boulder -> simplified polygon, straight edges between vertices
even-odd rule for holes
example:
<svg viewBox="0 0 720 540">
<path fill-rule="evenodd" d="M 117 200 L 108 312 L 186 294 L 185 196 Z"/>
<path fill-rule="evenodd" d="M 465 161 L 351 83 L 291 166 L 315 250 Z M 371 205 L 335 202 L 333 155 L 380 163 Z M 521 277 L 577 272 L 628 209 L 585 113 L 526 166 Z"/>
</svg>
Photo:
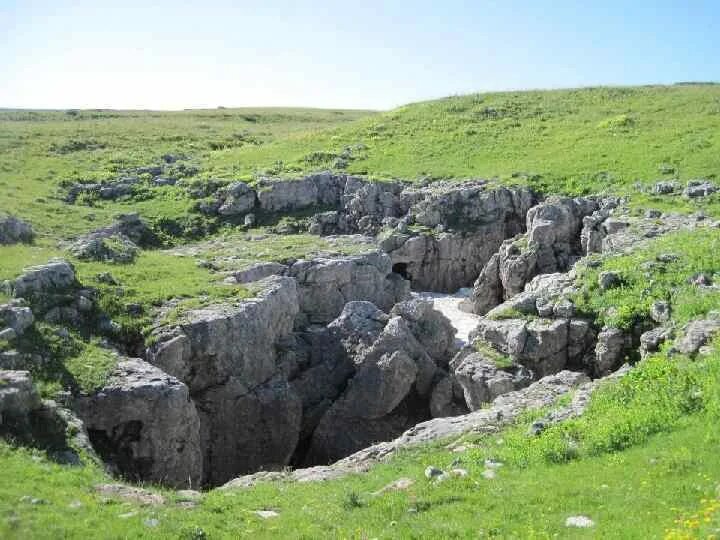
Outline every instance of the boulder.
<svg viewBox="0 0 720 540">
<path fill-rule="evenodd" d="M 246 283 L 258 281 L 275 275 L 281 275 L 285 274 L 288 268 L 287 266 L 273 262 L 259 262 L 253 264 L 242 270 L 235 272 L 230 276 L 230 280 L 235 283 Z"/>
<path fill-rule="evenodd" d="M 477 352 L 466 356 L 452 369 L 455 378 L 464 391 L 465 400 L 469 409 L 475 411 L 502 394 L 515 390 L 514 376 L 508 372 L 498 369 L 494 363 Z"/>
<path fill-rule="evenodd" d="M 218 214 L 225 216 L 234 216 L 246 214 L 254 209 L 256 204 L 256 192 L 243 182 L 238 182 L 233 183 L 221 190 L 220 195 L 221 203 L 217 210 Z"/>
<path fill-rule="evenodd" d="M 412 299 L 395 304 L 389 315 L 402 317 L 408 323 L 412 333 L 437 365 L 445 367 L 456 352 L 457 347 L 455 336 L 455 330 L 450 321 L 443 314 L 436 310 L 430 302 L 417 299 Z"/>
<path fill-rule="evenodd" d="M 32 411 L 38 409 L 41 405 L 40 397 L 33 383 L 30 373 L 26 371 L 0 370 L 0 426 L 9 424 L 22 424 L 27 422 L 29 416 Z"/>
<path fill-rule="evenodd" d="M 103 387 L 95 393 L 78 397 L 75 401 L 76 411 L 87 427 L 90 438 L 96 450 L 115 471 L 132 480 L 160 483 L 175 487 L 199 486 L 202 476 L 202 457 L 200 443 L 200 426 L 197 412 L 190 398 L 187 386 L 153 366 L 139 359 L 121 360 Z"/>
<path fill-rule="evenodd" d="M 625 335 L 621 329 L 610 327 L 605 327 L 598 333 L 594 361 L 591 366 L 594 377 L 599 377 L 607 375 L 623 363 L 626 341 Z"/>
<path fill-rule="evenodd" d="M 666 301 L 655 301 L 651 306 L 650 312 L 650 316 L 652 320 L 658 323 L 664 323 L 670 320 L 670 304 Z"/>
<path fill-rule="evenodd" d="M 712 183 L 706 180 L 694 180 L 688 182 L 686 187 L 683 192 L 684 195 L 689 198 L 696 198 L 705 197 L 716 192 L 718 188 Z"/>
<path fill-rule="evenodd" d="M 34 233 L 31 225 L 27 222 L 17 217 L 9 215 L 0 215 L 0 245 L 5 245 L 19 243 L 31 243 L 34 237 Z"/>
<path fill-rule="evenodd" d="M 653 187 L 653 192 L 656 194 L 672 194 L 679 186 L 677 182 L 673 181 L 661 181 L 656 183 Z"/>
<path fill-rule="evenodd" d="M 720 328 L 720 317 L 708 317 L 710 318 L 696 320 L 689 323 L 685 327 L 682 335 L 675 345 L 676 350 L 682 354 L 693 355 L 697 353 L 712 337 Z"/>
<path fill-rule="evenodd" d="M 354 300 L 365 300 L 371 302 L 383 310 L 388 310 L 397 302 L 409 297 L 409 283 L 397 275 L 392 275 L 390 258 L 385 253 L 369 253 L 362 255 L 297 261 L 289 269 L 287 274 L 297 280 L 300 309 L 310 324 L 327 324 L 340 314 L 345 304 Z"/>
<path fill-rule="evenodd" d="M 8 304 L 0 305 L 0 328 L 3 324 L 13 330 L 16 335 L 22 335 L 34 322 L 34 317 L 30 308 L 24 305 L 19 301 L 16 300 Z"/>
<path fill-rule="evenodd" d="M 5 281 L 5 287 L 12 296 L 16 298 L 30 296 L 62 290 L 77 286 L 78 284 L 74 268 L 72 264 L 62 259 L 53 259 L 49 263 L 24 269 L 23 274 L 18 277 L 15 280 Z"/>
</svg>

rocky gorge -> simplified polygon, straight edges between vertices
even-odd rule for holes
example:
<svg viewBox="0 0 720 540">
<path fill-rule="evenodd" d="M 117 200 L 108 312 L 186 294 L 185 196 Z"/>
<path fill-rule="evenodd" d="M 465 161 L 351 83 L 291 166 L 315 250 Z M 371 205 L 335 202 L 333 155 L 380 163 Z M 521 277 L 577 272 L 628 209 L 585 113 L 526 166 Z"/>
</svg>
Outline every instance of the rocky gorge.
<svg viewBox="0 0 720 540">
<path fill-rule="evenodd" d="M 181 487 L 217 486 L 260 471 L 280 471 L 291 465 L 297 477 L 323 478 L 340 471 L 357 470 L 402 446 L 445 437 L 477 426 L 504 423 L 529 406 L 549 405 L 556 397 L 617 371 L 624 363 L 668 338 L 660 305 L 656 317 L 638 323 L 630 331 L 596 325 L 594 316 L 575 307 L 577 268 L 601 257 L 632 249 L 657 236 L 685 228 L 718 226 L 708 220 L 670 214 L 634 216 L 620 199 L 608 197 L 544 197 L 525 187 L 499 187 L 485 181 L 437 182 L 418 187 L 400 182 L 371 182 L 358 177 L 322 173 L 295 180 L 260 179 L 254 187 L 238 181 L 217 189 L 202 202 L 201 212 L 242 219 L 258 213 L 280 214 L 312 210 L 307 231 L 320 236 L 361 234 L 374 239 L 377 248 L 364 254 L 257 264 L 225 277 L 226 282 L 252 284 L 254 297 L 234 302 L 221 302 L 185 311 L 178 321 L 158 321 L 140 358 L 132 358 L 116 343 L 118 362 L 103 385 L 92 393 L 77 392 L 67 399 L 67 417 L 81 423 L 94 452 L 115 472 L 130 479 Z M 12 301 L 0 308 L 0 318 L 14 340 L 40 320 L 99 328 L 112 325 L 99 309 L 93 290 L 82 286 L 70 261 L 57 260 L 28 270 L 4 286 Z M 0 411 L 16 431 L 43 405 L 28 387 L 28 353 L 0 352 L 0 376 L 9 383 L 0 387 Z M 75 254 L 105 258 L 119 244 L 105 245 L 112 236 L 132 252 L 152 244 L 137 218 L 125 216 L 118 225 L 97 231 L 73 246 Z M 428 300 L 411 292 L 453 293 L 466 286 L 472 291 L 459 305 L 475 317 L 465 342 L 458 342 L 454 324 Z M 680 344 L 697 351 L 717 327 L 712 318 L 689 328 Z M 618 280 L 606 275 L 600 287 L 618 286 Z"/>
</svg>

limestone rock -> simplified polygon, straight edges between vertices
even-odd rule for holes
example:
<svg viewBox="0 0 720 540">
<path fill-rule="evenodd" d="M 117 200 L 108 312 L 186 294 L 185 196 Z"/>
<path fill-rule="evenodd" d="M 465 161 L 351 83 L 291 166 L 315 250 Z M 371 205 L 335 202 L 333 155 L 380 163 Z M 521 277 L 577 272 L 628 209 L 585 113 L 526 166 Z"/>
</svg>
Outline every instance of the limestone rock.
<svg viewBox="0 0 720 540">
<path fill-rule="evenodd" d="M 438 366 L 444 367 L 456 352 L 455 329 L 447 318 L 433 307 L 430 302 L 414 299 L 396 303 L 390 313 L 391 316 L 400 316 L 408 323 L 413 334 Z"/>
<path fill-rule="evenodd" d="M 288 269 L 287 266 L 273 262 L 257 262 L 240 271 L 234 272 L 230 278 L 234 283 L 246 283 L 258 281 L 274 275 L 284 275 Z"/>
<path fill-rule="evenodd" d="M 712 183 L 706 180 L 696 180 L 692 181 L 689 181 L 683 193 L 686 197 L 695 198 L 705 197 L 716 192 L 718 188 Z"/>
<path fill-rule="evenodd" d="M 195 407 L 190 399 L 187 386 L 153 366 L 139 359 L 121 360 L 103 388 L 92 394 L 77 398 L 75 404 L 78 414 L 86 424 L 91 440 L 100 455 L 120 473 L 131 479 L 162 483 L 175 487 L 198 486 L 202 477 L 202 458 L 200 444 L 199 420 Z"/>
<path fill-rule="evenodd" d="M 297 280 L 300 309 L 306 316 L 309 323 L 326 324 L 339 315 L 346 303 L 355 300 L 363 300 L 371 302 L 383 310 L 388 310 L 397 302 L 409 297 L 409 283 L 396 275 L 391 275 L 391 260 L 385 253 L 368 253 L 363 255 L 334 258 L 319 258 L 307 261 L 303 260 L 295 263 L 288 269 L 288 275 Z"/>
<path fill-rule="evenodd" d="M 41 401 L 38 393 L 34 386 L 29 372 L 24 371 L 0 370 L 0 424 L 5 424 L 9 422 L 25 422 L 30 412 L 40 407 Z"/>
<path fill-rule="evenodd" d="M 597 344 L 595 350 L 595 359 L 592 368 L 594 375 L 599 377 L 606 375 L 616 368 L 622 363 L 625 347 L 625 336 L 621 329 L 609 327 L 604 327 L 598 335 Z"/>
<path fill-rule="evenodd" d="M 35 266 L 24 269 L 23 274 L 13 280 L 6 282 L 6 287 L 14 298 L 23 297 L 61 290 L 76 286 L 78 285 L 74 268 L 69 262 L 61 259 L 54 259 L 44 265 Z"/>
<path fill-rule="evenodd" d="M 0 215 L 0 245 L 6 244 L 24 243 L 28 243 L 32 242 L 34 235 L 33 229 L 29 223 L 17 217 L 9 215 Z"/>
<path fill-rule="evenodd" d="M 697 320 L 690 322 L 685 328 L 682 336 L 676 344 L 677 351 L 683 354 L 693 355 L 699 351 L 701 347 L 705 345 L 720 328 L 720 317 L 710 318 Z"/>
<path fill-rule="evenodd" d="M 7 304 L 0 305 L 0 328 L 3 324 L 15 332 L 16 335 L 22 335 L 34 322 L 34 317 L 31 309 L 18 300 L 12 302 Z"/>
<path fill-rule="evenodd" d="M 486 359 L 480 354 L 475 353 L 467 356 L 453 369 L 453 373 L 463 390 L 466 403 L 470 411 L 475 411 L 491 401 L 499 395 L 515 390 L 514 378 L 510 373 L 498 369 L 493 362 Z"/>
<path fill-rule="evenodd" d="M 254 209 L 256 202 L 256 192 L 243 182 L 238 181 L 231 184 L 221 191 L 221 202 L 218 208 L 218 214 L 225 216 L 234 216 L 246 214 Z"/>
<path fill-rule="evenodd" d="M 658 323 L 664 323 L 670 320 L 670 306 L 668 302 L 664 301 L 655 301 L 651 306 L 650 312 L 650 316 L 652 320 Z"/>
</svg>

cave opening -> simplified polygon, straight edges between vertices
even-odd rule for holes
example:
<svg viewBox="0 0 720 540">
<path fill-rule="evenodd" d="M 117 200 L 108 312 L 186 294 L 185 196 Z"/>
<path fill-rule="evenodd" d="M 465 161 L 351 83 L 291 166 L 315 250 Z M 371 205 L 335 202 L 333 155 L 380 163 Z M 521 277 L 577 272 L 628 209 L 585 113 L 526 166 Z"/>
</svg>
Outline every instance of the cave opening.
<svg viewBox="0 0 720 540">
<path fill-rule="evenodd" d="M 397 274 L 401 276 L 405 279 L 411 281 L 411 276 L 408 270 L 408 263 L 403 262 L 399 262 L 392 265 L 392 272 Z"/>
</svg>

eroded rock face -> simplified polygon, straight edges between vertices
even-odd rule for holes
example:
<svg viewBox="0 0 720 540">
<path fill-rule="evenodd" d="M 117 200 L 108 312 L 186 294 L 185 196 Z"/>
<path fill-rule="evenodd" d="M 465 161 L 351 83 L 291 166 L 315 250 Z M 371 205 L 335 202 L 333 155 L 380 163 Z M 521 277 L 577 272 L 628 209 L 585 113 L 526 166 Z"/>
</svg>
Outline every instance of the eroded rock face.
<svg viewBox="0 0 720 540">
<path fill-rule="evenodd" d="M 200 442 L 200 424 L 195 406 L 190 399 L 187 386 L 153 366 L 139 359 L 128 359 L 120 362 L 103 388 L 91 395 L 77 397 L 74 407 L 86 425 L 92 442 L 99 454 L 119 473 L 133 480 L 151 481 L 177 487 L 199 486 L 202 478 L 202 458 Z"/>
<path fill-rule="evenodd" d="M 527 214 L 527 234 L 504 241 L 495 255 L 488 259 L 473 287 L 473 292 L 467 304 L 468 309 L 477 314 L 484 314 L 495 306 L 523 291 L 526 284 L 537 275 L 567 271 L 581 254 L 580 235 L 583 225 L 583 218 L 591 214 L 598 209 L 598 203 L 594 199 L 552 197 L 530 209 Z"/>
<path fill-rule="evenodd" d="M 536 199 L 531 191 L 524 189 L 513 190 L 504 188 L 488 189 L 482 184 L 460 185 L 451 188 L 447 186 L 435 187 L 436 191 L 418 192 L 414 194 L 415 198 L 423 197 L 408 212 L 409 219 L 419 224 L 430 227 L 456 227 L 453 231 L 413 235 L 406 233 L 394 233 L 380 244 L 390 255 L 396 269 L 400 269 L 412 282 L 414 289 L 451 292 L 468 285 L 474 280 L 504 240 L 524 231 L 525 215 Z"/>
<path fill-rule="evenodd" d="M 313 432 L 305 460 L 306 463 L 329 463 L 378 440 L 389 440 L 411 425 L 429 416 L 429 404 L 439 365 L 418 340 L 423 328 L 430 328 L 442 346 L 432 351 L 440 357 L 453 349 L 448 347 L 454 332 L 448 321 L 439 321 L 442 315 L 427 306 L 419 306 L 419 299 L 402 304 L 392 315 L 388 316 L 367 302 L 354 302 L 347 305 L 338 319 L 328 326 L 352 364 L 346 387 L 322 416 Z M 447 364 L 448 359 L 444 358 L 439 362 Z"/>
<path fill-rule="evenodd" d="M 336 258 L 319 258 L 307 261 L 298 261 L 289 268 L 287 274 L 297 280 L 299 307 L 309 324 L 326 324 L 339 315 L 347 303 L 356 300 L 370 301 L 381 309 L 388 310 L 397 302 L 409 296 L 409 283 L 401 277 L 391 272 L 392 267 L 390 258 L 385 253 L 369 253 L 369 254 Z"/>
<path fill-rule="evenodd" d="M 283 377 L 278 352 L 282 340 L 290 335 L 299 309 L 297 288 L 294 278 L 274 277 L 265 281 L 265 288 L 255 299 L 244 301 L 237 306 L 221 305 L 193 311 L 187 317 L 188 322 L 161 335 L 158 343 L 148 350 L 148 360 L 188 384 L 200 417 L 205 476 L 205 482 L 216 484 L 240 472 L 247 472 L 259 466 L 280 467 L 286 465 L 296 445 L 301 423 L 300 399 Z"/>
<path fill-rule="evenodd" d="M 682 335 L 675 345 L 676 350 L 682 354 L 695 355 L 720 329 L 720 314 L 714 313 L 714 317 L 692 321 L 684 329 Z"/>
</svg>

